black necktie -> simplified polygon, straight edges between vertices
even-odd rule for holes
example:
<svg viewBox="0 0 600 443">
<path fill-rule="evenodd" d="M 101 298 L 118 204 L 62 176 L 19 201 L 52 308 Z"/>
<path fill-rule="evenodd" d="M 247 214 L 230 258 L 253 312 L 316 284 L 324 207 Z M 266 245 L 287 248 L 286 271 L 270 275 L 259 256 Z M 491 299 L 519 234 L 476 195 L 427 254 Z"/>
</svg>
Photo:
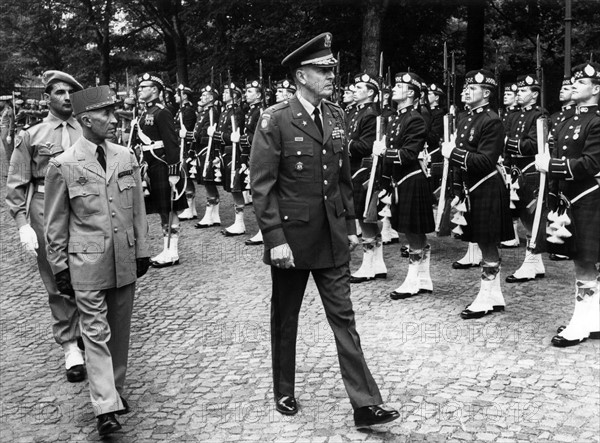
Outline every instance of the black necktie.
<svg viewBox="0 0 600 443">
<path fill-rule="evenodd" d="M 320 117 L 320 112 L 318 107 L 315 107 L 314 111 L 313 112 L 314 117 L 314 121 L 321 135 L 322 137 L 323 135 L 323 128 L 322 123 Z"/>
<path fill-rule="evenodd" d="M 105 172 L 106 170 L 106 162 L 104 150 L 101 146 L 97 146 L 97 148 L 96 152 L 98 161 L 102 167 Z"/>
</svg>

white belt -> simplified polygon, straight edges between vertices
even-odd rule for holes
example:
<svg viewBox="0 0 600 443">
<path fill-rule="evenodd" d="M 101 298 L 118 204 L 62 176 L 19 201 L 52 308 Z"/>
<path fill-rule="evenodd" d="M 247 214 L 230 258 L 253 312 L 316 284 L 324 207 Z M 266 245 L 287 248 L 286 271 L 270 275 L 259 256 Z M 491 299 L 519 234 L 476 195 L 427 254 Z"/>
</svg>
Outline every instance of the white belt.
<svg viewBox="0 0 600 443">
<path fill-rule="evenodd" d="M 419 169 L 408 174 L 399 181 L 396 186 L 398 186 L 411 177 L 422 172 L 424 172 L 420 169 Z"/>
<path fill-rule="evenodd" d="M 474 191 L 474 190 L 490 178 L 497 174 L 499 170 L 495 170 L 493 171 L 480 180 L 475 184 L 467 191 L 470 193 Z"/>
<path fill-rule="evenodd" d="M 151 151 L 157 149 L 163 148 L 164 147 L 164 143 L 161 141 L 146 145 L 142 145 L 142 151 Z"/>
<path fill-rule="evenodd" d="M 600 185 L 596 184 L 598 185 L 595 185 L 585 191 L 584 191 L 575 197 L 570 201 L 571 204 L 575 203 L 577 201 L 590 193 L 600 188 Z"/>
<path fill-rule="evenodd" d="M 533 162 L 529 164 L 521 170 L 521 174 L 524 174 L 528 169 L 532 168 L 535 164 L 535 162 Z"/>
</svg>

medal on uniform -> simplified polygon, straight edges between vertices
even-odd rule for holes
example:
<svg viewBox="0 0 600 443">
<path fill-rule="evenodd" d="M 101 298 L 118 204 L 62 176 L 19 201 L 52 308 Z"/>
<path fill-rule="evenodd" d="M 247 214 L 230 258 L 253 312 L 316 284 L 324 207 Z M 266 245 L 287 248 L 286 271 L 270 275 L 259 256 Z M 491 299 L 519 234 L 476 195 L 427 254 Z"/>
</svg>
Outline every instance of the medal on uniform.
<svg viewBox="0 0 600 443">
<path fill-rule="evenodd" d="M 302 171 L 303 169 L 303 163 L 301 162 L 297 162 L 295 165 L 295 170 L 298 171 Z"/>
<path fill-rule="evenodd" d="M 78 178 L 77 183 L 78 183 L 83 186 L 84 185 L 88 182 L 87 178 L 82 176 Z"/>
<path fill-rule="evenodd" d="M 581 125 L 579 125 L 575 128 L 574 132 L 573 139 L 576 140 L 579 138 L 579 134 L 581 130 Z"/>
<path fill-rule="evenodd" d="M 145 125 L 152 126 L 154 122 L 154 116 L 151 114 L 147 114 L 145 118 Z"/>
<path fill-rule="evenodd" d="M 469 141 L 472 142 L 474 138 L 475 128 L 471 128 L 470 132 Z"/>
</svg>

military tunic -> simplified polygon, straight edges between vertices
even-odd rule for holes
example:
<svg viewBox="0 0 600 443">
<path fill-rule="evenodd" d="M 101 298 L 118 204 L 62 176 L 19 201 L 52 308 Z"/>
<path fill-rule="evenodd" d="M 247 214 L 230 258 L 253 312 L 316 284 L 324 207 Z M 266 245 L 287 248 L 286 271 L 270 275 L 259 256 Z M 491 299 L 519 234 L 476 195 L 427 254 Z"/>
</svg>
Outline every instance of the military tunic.
<svg viewBox="0 0 600 443">
<path fill-rule="evenodd" d="M 419 161 L 419 154 L 424 150 L 426 138 L 426 123 L 420 112 L 412 107 L 402 108 L 392 119 L 386 133 L 387 147 L 384 170 L 391 174 L 393 187 L 392 198 L 392 225 L 397 231 L 405 233 L 426 234 L 434 231 L 435 225 L 433 214 L 433 200 L 429 181 Z"/>
<path fill-rule="evenodd" d="M 194 127 L 194 136 L 193 149 L 197 157 L 199 165 L 198 169 L 197 178 L 198 184 L 215 184 L 215 174 L 217 166 L 213 164 L 214 159 L 218 159 L 219 174 L 223 173 L 220 170 L 221 162 L 218 145 L 216 141 L 208 136 L 208 129 L 211 124 L 216 124 L 219 120 L 219 112 L 216 106 L 212 104 L 204 107 L 198 116 L 196 124 Z M 209 156 L 208 160 L 209 162 L 208 166 L 204 166 L 207 160 L 207 155 Z M 211 142 L 210 153 L 208 148 L 209 140 Z M 222 182 L 219 176 L 218 183 Z M 203 173 L 206 168 L 206 174 Z"/>
<path fill-rule="evenodd" d="M 600 261 L 600 181 L 600 112 L 597 105 L 579 107 L 576 113 L 559 125 L 556 135 L 555 150 L 549 166 L 549 179 L 553 181 L 551 187 L 563 194 L 571 203 L 569 214 L 573 223 L 566 228 L 574 235 L 566 242 L 569 249 L 559 248 L 554 252 L 554 245 L 548 242 L 548 246 L 552 253 L 565 253 L 576 260 L 595 263 Z"/>
<path fill-rule="evenodd" d="M 172 169 L 178 169 L 180 158 L 180 149 L 172 115 L 162 104 L 155 101 L 151 101 L 146 104 L 144 112 L 140 115 L 139 128 L 150 139 L 152 144 L 158 143 L 157 147 L 151 150 L 143 150 L 143 158 L 148 166 L 147 174 L 149 179 L 150 195 L 145 198 L 147 214 L 157 213 L 164 214 L 171 212 L 171 201 L 172 193 L 168 178 L 170 165 Z M 183 185 L 183 178 L 177 185 L 177 192 L 182 194 L 180 198 L 172 202 L 172 211 L 180 211 L 188 208 L 184 193 L 181 192 Z"/>
<path fill-rule="evenodd" d="M 468 224 L 463 229 L 462 240 L 471 242 L 484 243 L 496 243 L 512 239 L 514 234 L 509 206 L 509 194 L 503 179 L 497 169 L 498 161 L 503 149 L 505 135 L 501 120 L 489 105 L 484 105 L 467 112 L 459 121 L 457 132 L 456 146 L 452 151 L 450 158 L 451 165 L 460 168 L 460 176 L 463 182 L 464 192 L 468 197 L 466 219 Z"/>
</svg>

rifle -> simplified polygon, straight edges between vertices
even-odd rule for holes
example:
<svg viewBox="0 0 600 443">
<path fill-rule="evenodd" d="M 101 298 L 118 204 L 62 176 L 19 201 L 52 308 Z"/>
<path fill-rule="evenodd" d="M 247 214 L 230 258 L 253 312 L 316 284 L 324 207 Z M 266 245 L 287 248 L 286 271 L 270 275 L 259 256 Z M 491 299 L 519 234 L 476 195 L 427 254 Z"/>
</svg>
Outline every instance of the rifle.
<svg viewBox="0 0 600 443">
<path fill-rule="evenodd" d="M 444 41 L 444 58 L 443 62 L 444 72 L 444 84 L 446 87 L 448 103 L 448 113 L 443 117 L 444 133 L 444 142 L 450 142 L 454 129 L 455 108 L 453 102 L 452 89 L 454 73 L 454 52 L 452 52 L 452 72 L 448 70 L 448 62 L 447 45 Z M 449 235 L 449 218 L 450 214 L 449 207 L 446 196 L 446 192 L 449 172 L 449 160 L 445 157 L 443 161 L 442 179 L 440 189 L 440 194 L 436 216 L 435 230 L 438 236 L 442 236 Z"/>
<path fill-rule="evenodd" d="M 206 157 L 203 168 L 202 176 L 205 180 L 207 177 L 208 169 L 208 165 L 210 161 L 210 157 L 212 149 L 213 138 L 212 134 L 211 136 L 209 136 L 208 144 L 206 150 Z M 211 106 L 208 111 L 209 113 L 209 123 L 211 127 L 214 125 L 214 115 L 213 117 L 214 106 Z"/>
<path fill-rule="evenodd" d="M 237 143 L 232 142 L 232 146 L 231 169 L 231 181 L 230 183 L 232 192 L 233 192 L 237 171 L 236 167 L 237 153 Z M 231 77 L 230 71 L 228 68 L 228 86 L 230 98 L 232 102 L 232 105 L 234 105 L 235 101 L 233 93 Z M 231 125 L 232 133 L 236 132 L 235 111 L 231 116 Z"/>
<path fill-rule="evenodd" d="M 364 223 L 375 223 L 378 219 L 378 213 L 377 208 L 378 198 L 377 194 L 373 192 L 377 177 L 378 155 L 372 155 L 372 162 L 366 197 L 365 204 L 365 209 L 363 215 Z M 383 100 L 383 84 L 384 80 L 383 61 L 383 51 L 380 55 L 379 75 L 378 79 L 379 87 L 379 96 L 380 104 Z M 383 118 L 380 112 L 376 120 L 376 135 L 377 141 L 381 141 L 382 137 Z"/>
<path fill-rule="evenodd" d="M 262 91 L 261 95 L 261 99 L 263 111 L 267 106 L 266 95 L 266 91 L 263 82 L 263 70 L 262 59 L 259 59 L 259 83 Z"/>
<path fill-rule="evenodd" d="M 540 177 L 537 200 L 529 246 L 530 250 L 535 250 L 537 243 L 537 238 L 543 213 L 543 205 L 546 183 L 546 173 L 540 171 Z M 537 141 L 538 154 L 545 154 L 548 135 L 548 118 L 544 113 L 536 120 Z M 538 34 L 536 42 L 536 74 L 540 80 L 541 90 L 541 102 L 542 112 L 545 112 L 545 102 L 543 74 L 543 69 L 541 65 L 541 57 L 540 38 Z"/>
</svg>

